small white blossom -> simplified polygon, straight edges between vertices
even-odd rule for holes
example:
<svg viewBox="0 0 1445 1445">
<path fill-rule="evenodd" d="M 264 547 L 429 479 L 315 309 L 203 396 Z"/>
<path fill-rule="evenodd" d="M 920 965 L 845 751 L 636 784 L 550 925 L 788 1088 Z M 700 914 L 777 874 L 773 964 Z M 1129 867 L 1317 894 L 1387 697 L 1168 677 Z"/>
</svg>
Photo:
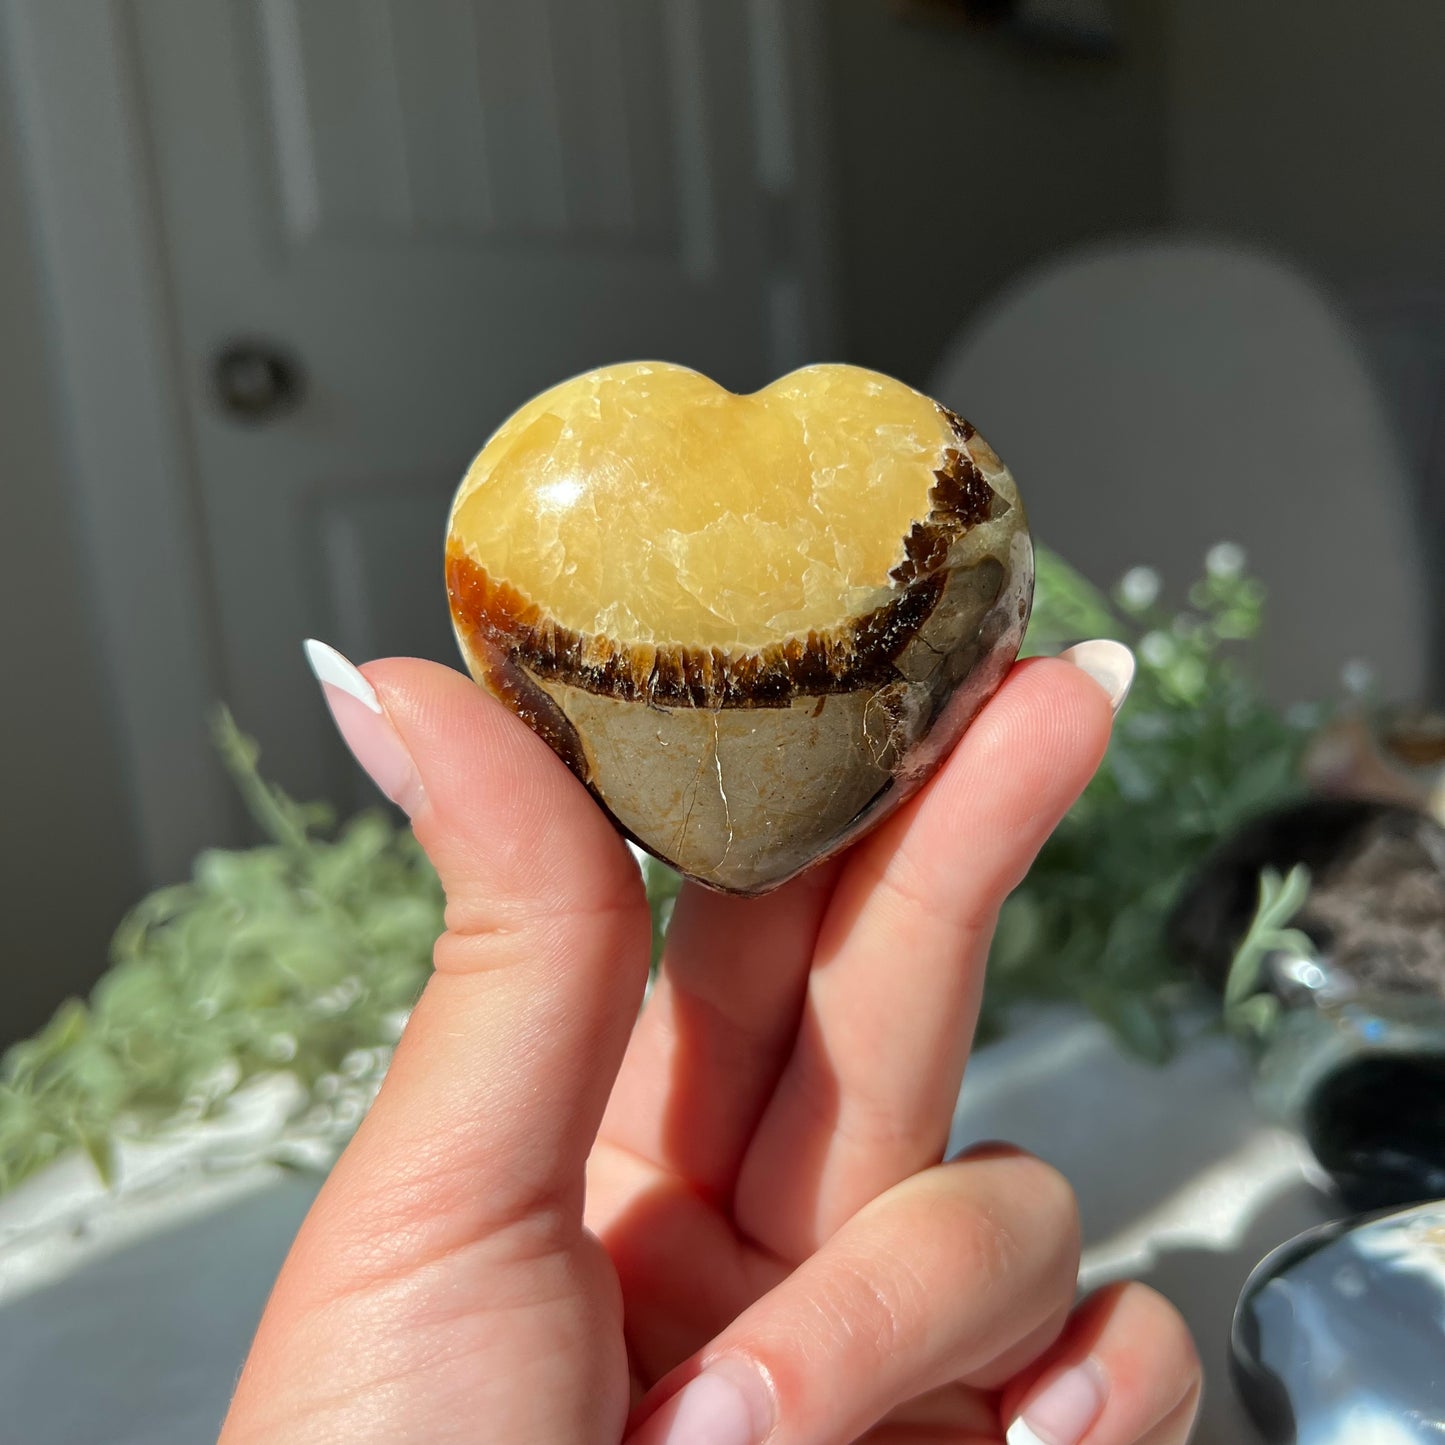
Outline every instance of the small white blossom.
<svg viewBox="0 0 1445 1445">
<path fill-rule="evenodd" d="M 1177 655 L 1177 645 L 1174 639 L 1164 632 L 1155 630 L 1147 634 L 1141 639 L 1138 650 L 1142 660 L 1151 667 L 1158 668 L 1167 667 Z"/>
<path fill-rule="evenodd" d="M 1152 568 L 1145 566 L 1136 566 L 1124 574 L 1118 586 L 1118 594 L 1122 605 L 1131 610 L 1142 610 L 1152 605 L 1159 595 L 1161 584 L 1159 574 Z"/>
<path fill-rule="evenodd" d="M 1355 697 L 1362 697 L 1371 691 L 1375 679 L 1374 670 L 1365 659 L 1354 658 L 1345 663 L 1341 670 L 1341 683 L 1346 692 Z"/>
<path fill-rule="evenodd" d="M 1207 573 L 1212 577 L 1219 579 L 1231 579 L 1237 577 L 1242 573 L 1247 558 L 1243 548 L 1234 542 L 1224 541 L 1213 546 L 1206 555 L 1205 564 Z"/>
<path fill-rule="evenodd" d="M 1318 704 L 1307 702 L 1297 702 L 1290 705 L 1285 714 L 1285 720 L 1288 726 L 1299 731 L 1309 731 L 1320 725 L 1322 710 Z"/>
<path fill-rule="evenodd" d="M 342 1060 L 341 1073 L 343 1077 L 353 1080 L 365 1078 L 373 1071 L 376 1065 L 376 1050 L 358 1048 L 350 1051 Z"/>
</svg>

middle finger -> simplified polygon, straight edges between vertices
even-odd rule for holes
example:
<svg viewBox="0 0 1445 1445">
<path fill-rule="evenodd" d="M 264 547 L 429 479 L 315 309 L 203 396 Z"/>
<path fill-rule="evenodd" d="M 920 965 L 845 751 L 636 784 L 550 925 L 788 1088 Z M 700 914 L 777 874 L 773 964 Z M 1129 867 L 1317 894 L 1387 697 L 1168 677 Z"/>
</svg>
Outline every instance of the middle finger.
<svg viewBox="0 0 1445 1445">
<path fill-rule="evenodd" d="M 760 899 L 725 896 L 688 884 L 680 893 L 669 928 L 660 974 L 633 1035 L 605 1115 L 601 1136 L 688 1182 L 690 1187 L 718 1203 L 730 1196 L 744 1151 L 791 1052 L 819 927 L 839 866 L 829 861 Z"/>
<path fill-rule="evenodd" d="M 802 1259 L 872 1198 L 942 1157 L 979 1006 L 986 954 L 997 909 L 1094 772 L 1108 743 L 1113 700 L 1099 680 L 1063 658 L 1019 666 L 963 737 L 945 767 L 901 812 L 847 855 L 821 929 L 796 1044 L 743 1163 L 735 1199 L 737 1221 L 752 1238 L 785 1258 Z M 1132 657 L 1120 644 L 1093 644 L 1085 661 L 1114 663 L 1122 692 L 1132 671 Z"/>
</svg>

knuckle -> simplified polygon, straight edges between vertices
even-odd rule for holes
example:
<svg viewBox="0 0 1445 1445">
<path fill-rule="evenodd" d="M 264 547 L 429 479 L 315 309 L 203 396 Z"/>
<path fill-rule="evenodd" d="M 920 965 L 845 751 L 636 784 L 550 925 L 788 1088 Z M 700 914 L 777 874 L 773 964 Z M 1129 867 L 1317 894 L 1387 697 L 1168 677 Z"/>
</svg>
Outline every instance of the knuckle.
<svg viewBox="0 0 1445 1445">
<path fill-rule="evenodd" d="M 1028 1265 L 1028 1231 L 1021 1230 L 1019 1218 L 1001 1197 L 969 1187 L 963 1176 L 941 1177 L 942 1192 L 932 1193 L 919 1201 L 928 1218 L 920 1223 L 937 1254 L 934 1264 L 934 1289 L 946 1284 L 979 1300 L 1000 1287 L 1010 1291 Z"/>
<path fill-rule="evenodd" d="M 1008 1171 L 989 1193 L 995 1205 L 975 1205 L 979 1219 L 1007 1219 L 1007 1225 L 994 1227 L 1008 1234 L 1012 1258 L 1003 1259 L 1004 1245 L 997 1240 L 992 1247 L 995 1257 L 1018 1271 L 1021 1278 L 1037 1279 L 1050 1297 L 1059 1292 L 1071 1295 L 1075 1287 L 1082 1246 L 1082 1229 L 1077 1198 L 1069 1181 L 1056 1167 L 1013 1145 L 993 1142 L 976 1146 L 947 1167 L 968 1169 L 992 1161 Z"/>
<path fill-rule="evenodd" d="M 1081 1243 L 1081 1226 L 1077 1196 L 1068 1178 L 1056 1167 L 1028 1151 L 1009 1145 L 986 1145 L 979 1157 L 1006 1159 L 1011 1170 L 1010 1193 L 1031 1203 L 1030 1214 L 1035 1217 L 1035 1228 L 1069 1247 L 1076 1257 Z"/>
<path fill-rule="evenodd" d="M 584 939 L 590 949 L 603 948 L 620 954 L 641 949 L 650 939 L 651 919 L 644 899 L 627 892 L 580 901 L 557 897 L 544 905 L 523 906 L 496 898 L 447 904 L 446 929 L 434 947 L 434 966 L 439 973 L 484 973 L 541 958 L 563 958 Z"/>
<path fill-rule="evenodd" d="M 839 1260 L 839 1270 L 824 1294 L 824 1304 L 832 1332 L 851 1341 L 872 1359 L 885 1361 L 909 1349 L 916 1322 L 926 1314 L 927 1291 L 921 1279 L 900 1254 L 877 1254 L 866 1260 Z"/>
</svg>

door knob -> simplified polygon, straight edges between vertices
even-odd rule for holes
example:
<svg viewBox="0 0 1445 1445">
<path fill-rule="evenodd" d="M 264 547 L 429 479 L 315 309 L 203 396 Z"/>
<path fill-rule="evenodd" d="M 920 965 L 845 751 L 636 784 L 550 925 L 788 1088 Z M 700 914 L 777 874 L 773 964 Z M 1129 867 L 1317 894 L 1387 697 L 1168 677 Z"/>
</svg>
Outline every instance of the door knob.
<svg viewBox="0 0 1445 1445">
<path fill-rule="evenodd" d="M 266 341 L 235 341 L 223 346 L 212 363 L 212 386 L 217 403 L 225 414 L 238 421 L 256 423 L 271 421 L 295 409 L 305 396 L 305 377 L 299 362 L 281 347 Z"/>
</svg>

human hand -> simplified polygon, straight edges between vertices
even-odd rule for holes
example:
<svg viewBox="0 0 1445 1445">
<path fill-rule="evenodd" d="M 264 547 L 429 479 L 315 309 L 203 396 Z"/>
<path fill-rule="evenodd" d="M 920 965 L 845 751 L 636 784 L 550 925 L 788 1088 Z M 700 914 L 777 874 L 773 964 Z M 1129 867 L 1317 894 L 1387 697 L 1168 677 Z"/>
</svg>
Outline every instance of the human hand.
<svg viewBox="0 0 1445 1445">
<path fill-rule="evenodd" d="M 926 788 L 848 852 L 759 900 L 682 890 L 659 979 L 643 1012 L 651 922 L 634 860 L 603 814 L 546 745 L 466 678 L 432 663 L 389 659 L 359 672 L 327 648 L 311 654 L 343 736 L 382 790 L 407 811 L 447 890 L 447 932 L 377 1100 L 322 1190 L 277 1281 L 222 1434 L 222 1445 L 348 1441 L 746 1445 L 1039 1445 L 1183 1445 L 1198 1402 L 1199 1366 L 1182 1321 L 1160 1297 L 1137 1285 L 1113 1287 L 1074 1307 L 1080 1233 L 1071 1189 L 1048 1165 L 998 1144 L 941 1163 L 977 1013 L 987 947 L 998 908 L 1100 760 L 1129 660 L 1115 644 L 1087 644 L 1074 658 L 1020 664 Z"/>
</svg>

